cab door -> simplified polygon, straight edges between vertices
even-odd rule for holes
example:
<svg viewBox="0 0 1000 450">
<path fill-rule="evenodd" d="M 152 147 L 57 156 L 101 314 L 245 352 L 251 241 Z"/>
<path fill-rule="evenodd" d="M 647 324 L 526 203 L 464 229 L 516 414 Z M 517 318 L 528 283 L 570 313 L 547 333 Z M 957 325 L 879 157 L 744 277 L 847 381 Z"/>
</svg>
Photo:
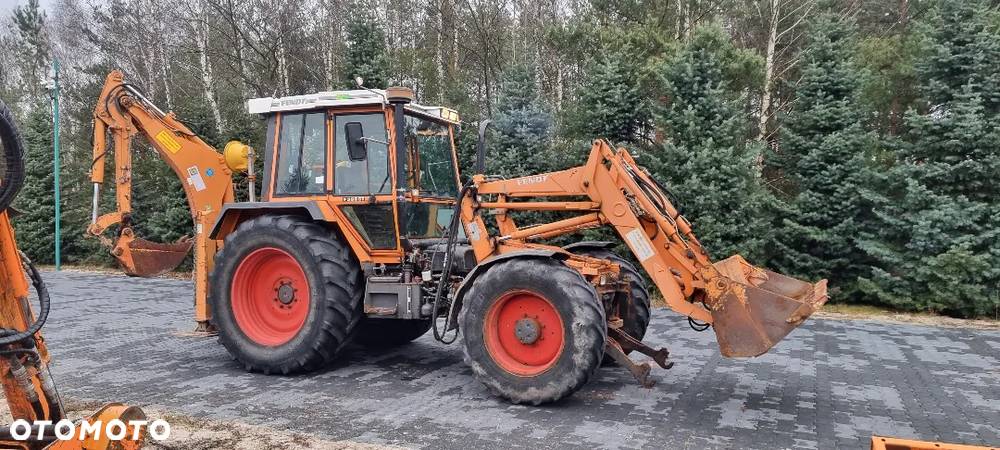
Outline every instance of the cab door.
<svg viewBox="0 0 1000 450">
<path fill-rule="evenodd" d="M 342 212 L 373 251 L 396 250 L 398 241 L 393 211 L 394 207 L 391 155 L 384 111 L 379 110 L 368 112 L 334 112 L 331 116 L 333 135 L 333 195 Z M 358 144 L 353 152 L 347 135 L 350 128 L 361 135 L 363 152 L 357 151 Z"/>
<path fill-rule="evenodd" d="M 407 156 L 405 166 L 407 193 L 407 201 L 400 205 L 401 220 L 400 229 L 403 239 L 423 239 L 444 237 L 453 215 L 455 198 L 459 188 L 456 156 L 454 150 L 451 125 L 437 119 L 408 111 L 405 116 L 404 135 Z"/>
</svg>

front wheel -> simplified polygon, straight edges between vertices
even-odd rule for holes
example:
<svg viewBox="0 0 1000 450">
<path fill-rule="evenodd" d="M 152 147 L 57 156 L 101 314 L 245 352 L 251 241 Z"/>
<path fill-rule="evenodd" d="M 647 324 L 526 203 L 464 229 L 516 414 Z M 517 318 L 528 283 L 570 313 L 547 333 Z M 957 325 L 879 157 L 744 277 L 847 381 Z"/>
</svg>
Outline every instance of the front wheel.
<svg viewBox="0 0 1000 450">
<path fill-rule="evenodd" d="M 332 231 L 312 221 L 289 215 L 265 215 L 242 223 L 226 238 L 224 248 L 217 254 L 210 280 L 210 299 L 214 324 L 218 327 L 220 340 L 232 356 L 249 371 L 286 374 L 314 370 L 331 361 L 350 340 L 362 314 L 360 304 L 363 292 L 359 265 L 347 246 L 338 240 Z"/>
<path fill-rule="evenodd" d="M 573 393 L 584 385 L 601 363 L 607 338 L 607 326 L 603 308 L 598 301 L 596 290 L 578 272 L 553 259 L 531 258 L 516 258 L 496 263 L 475 280 L 464 298 L 460 321 L 465 347 L 465 359 L 477 378 L 497 394 L 515 403 L 539 404 L 558 400 Z"/>
</svg>

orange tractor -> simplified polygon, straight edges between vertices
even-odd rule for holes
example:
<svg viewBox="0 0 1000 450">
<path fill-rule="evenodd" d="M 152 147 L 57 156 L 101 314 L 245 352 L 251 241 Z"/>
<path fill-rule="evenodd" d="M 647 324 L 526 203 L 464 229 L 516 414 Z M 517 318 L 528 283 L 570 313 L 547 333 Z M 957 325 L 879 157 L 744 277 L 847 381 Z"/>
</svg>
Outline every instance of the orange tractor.
<svg viewBox="0 0 1000 450">
<path fill-rule="evenodd" d="M 89 232 L 103 237 L 128 273 L 147 277 L 172 269 L 194 246 L 195 317 L 202 331 L 218 331 L 221 343 L 247 370 L 280 374 L 313 370 L 333 360 L 348 343 L 391 345 L 408 342 L 433 329 L 434 338 L 450 344 L 461 334 L 467 361 L 480 381 L 512 402 L 537 404 L 557 400 L 581 388 L 606 357 L 629 369 L 643 385 L 650 386 L 649 363 L 635 363 L 627 353 L 644 353 L 665 369 L 671 366 L 666 349 L 653 349 L 642 343 L 650 317 L 645 273 L 662 294 L 668 306 L 700 329 L 714 328 L 723 356 L 742 357 L 762 355 L 827 301 L 825 280 L 814 284 L 793 279 L 749 264 L 738 255 L 714 263 L 661 187 L 626 151 L 603 140 L 595 141 L 585 165 L 561 171 L 501 180 L 484 174 L 486 123 L 481 124 L 476 170 L 462 185 L 454 143 L 459 117 L 452 109 L 416 105 L 408 88 L 354 90 L 248 100 L 249 113 L 262 115 L 267 126 L 259 201 L 234 202 L 233 172 L 253 169 L 254 150 L 232 141 L 221 154 L 196 136 L 171 113 L 161 112 L 117 71 L 109 75 L 95 111 L 94 162 L 94 222 Z M 194 238 L 167 245 L 136 238 L 132 230 L 130 142 L 140 133 L 183 181 L 195 226 Z M 614 228 L 640 266 L 612 252 L 613 242 L 580 242 L 562 248 L 545 243 L 551 238 L 601 226 Z M 99 216 L 97 205 L 108 151 L 114 158 L 117 211 Z M 558 211 L 568 218 L 531 226 L 516 224 L 513 214 L 520 211 Z M 115 146 L 106 148 L 109 133 Z"/>
</svg>

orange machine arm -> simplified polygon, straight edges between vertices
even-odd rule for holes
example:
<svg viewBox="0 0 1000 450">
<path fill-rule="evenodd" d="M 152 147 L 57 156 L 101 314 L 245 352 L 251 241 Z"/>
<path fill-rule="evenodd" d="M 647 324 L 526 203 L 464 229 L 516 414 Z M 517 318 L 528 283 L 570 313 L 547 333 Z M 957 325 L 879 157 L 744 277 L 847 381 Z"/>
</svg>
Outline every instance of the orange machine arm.
<svg viewBox="0 0 1000 450">
<path fill-rule="evenodd" d="M 17 248 L 13 229 L 7 210 L 0 212 L 0 379 L 11 416 L 15 420 L 58 422 L 67 418 L 48 367 L 50 357 L 40 329 L 48 314 L 48 296 L 37 270 L 24 259 Z M 134 432 L 129 424 L 126 440 L 113 442 L 105 435 L 99 436 L 87 435 L 85 439 L 57 441 L 51 428 L 42 432 L 43 439 L 37 439 L 38 430 L 33 428 L 30 439 L 18 440 L 10 433 L 0 432 L 0 448 L 61 450 L 100 449 L 137 449 L 141 447 L 145 432 L 140 430 L 139 439 L 132 439 Z M 126 423 L 130 420 L 142 420 L 146 418 L 141 409 L 111 402 L 89 417 L 90 423 L 107 423 L 116 419 Z M 36 317 L 28 301 L 29 296 L 28 277 L 33 281 L 43 310 Z"/>
<path fill-rule="evenodd" d="M 660 187 L 624 149 L 615 150 L 607 141 L 599 140 L 594 142 L 587 164 L 566 170 L 505 180 L 488 181 L 482 174 L 473 176 L 473 194 L 462 199 L 462 221 L 477 257 L 481 261 L 498 254 L 523 250 L 527 247 L 553 248 L 528 242 L 599 226 L 613 226 L 659 289 L 669 307 L 690 318 L 714 326 L 723 354 L 727 356 L 755 356 L 765 352 L 826 301 L 826 280 L 811 285 L 752 265 L 737 255 L 714 264 L 692 231 L 691 224 L 680 214 Z M 580 215 L 546 224 L 519 229 L 507 213 L 513 210 L 538 210 L 575 212 Z M 489 236 L 480 210 L 493 210 L 500 236 Z M 534 197 L 576 197 L 575 202 L 523 201 Z"/>
<path fill-rule="evenodd" d="M 176 119 L 175 114 L 162 112 L 134 87 L 123 80 L 123 74 L 116 70 L 108 75 L 94 112 L 93 164 L 91 178 L 94 185 L 94 207 L 89 234 L 100 237 L 112 247 L 112 252 L 128 274 L 142 276 L 152 276 L 170 270 L 182 261 L 192 244 L 188 239 L 174 244 L 159 244 L 136 238 L 132 229 L 132 139 L 140 133 L 181 179 L 195 225 L 194 246 L 195 250 L 196 318 L 201 329 L 207 327 L 210 316 L 206 299 L 207 278 L 216 252 L 216 241 L 208 238 L 207 233 L 221 211 L 223 204 L 234 200 L 232 173 L 223 156 Z M 99 215 L 100 186 L 105 182 L 105 159 L 109 151 L 114 154 L 116 211 Z M 103 236 L 108 228 L 119 224 L 116 238 L 113 242 Z M 107 137 L 110 133 L 113 149 L 107 149 Z"/>
<path fill-rule="evenodd" d="M 48 367 L 50 356 L 40 331 L 49 315 L 51 301 L 39 272 L 17 246 L 7 208 L 23 184 L 23 144 L 6 106 L 0 100 L 0 147 L 5 154 L 1 157 L 7 162 L 0 184 L 3 195 L 0 199 L 0 379 L 11 417 L 14 421 L 41 422 L 31 425 L 29 436 L 22 436 L 10 427 L 0 427 L 0 448 L 32 450 L 37 449 L 79 449 L 99 450 L 111 448 L 136 449 L 141 447 L 143 431 L 135 438 L 134 429 L 129 424 L 125 440 L 113 442 L 107 437 L 90 434 L 78 439 L 58 440 L 52 424 L 67 419 Z M 115 419 L 124 421 L 145 419 L 143 412 L 137 408 L 112 402 L 90 417 L 91 424 L 98 420 L 107 423 Z M 40 307 L 37 316 L 29 301 L 29 285 L 33 286 Z"/>
</svg>

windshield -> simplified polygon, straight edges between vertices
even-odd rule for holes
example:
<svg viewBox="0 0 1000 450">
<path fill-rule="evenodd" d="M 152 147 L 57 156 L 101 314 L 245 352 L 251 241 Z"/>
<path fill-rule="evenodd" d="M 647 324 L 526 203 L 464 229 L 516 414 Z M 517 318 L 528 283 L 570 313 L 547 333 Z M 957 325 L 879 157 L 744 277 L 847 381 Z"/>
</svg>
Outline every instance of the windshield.
<svg viewBox="0 0 1000 450">
<path fill-rule="evenodd" d="M 458 188 L 454 163 L 452 156 L 452 143 L 449 125 L 412 115 L 406 115 L 405 120 L 405 136 L 407 148 L 407 186 L 411 189 L 418 189 L 421 195 L 436 197 L 446 197 L 451 198 L 457 195 Z"/>
</svg>

